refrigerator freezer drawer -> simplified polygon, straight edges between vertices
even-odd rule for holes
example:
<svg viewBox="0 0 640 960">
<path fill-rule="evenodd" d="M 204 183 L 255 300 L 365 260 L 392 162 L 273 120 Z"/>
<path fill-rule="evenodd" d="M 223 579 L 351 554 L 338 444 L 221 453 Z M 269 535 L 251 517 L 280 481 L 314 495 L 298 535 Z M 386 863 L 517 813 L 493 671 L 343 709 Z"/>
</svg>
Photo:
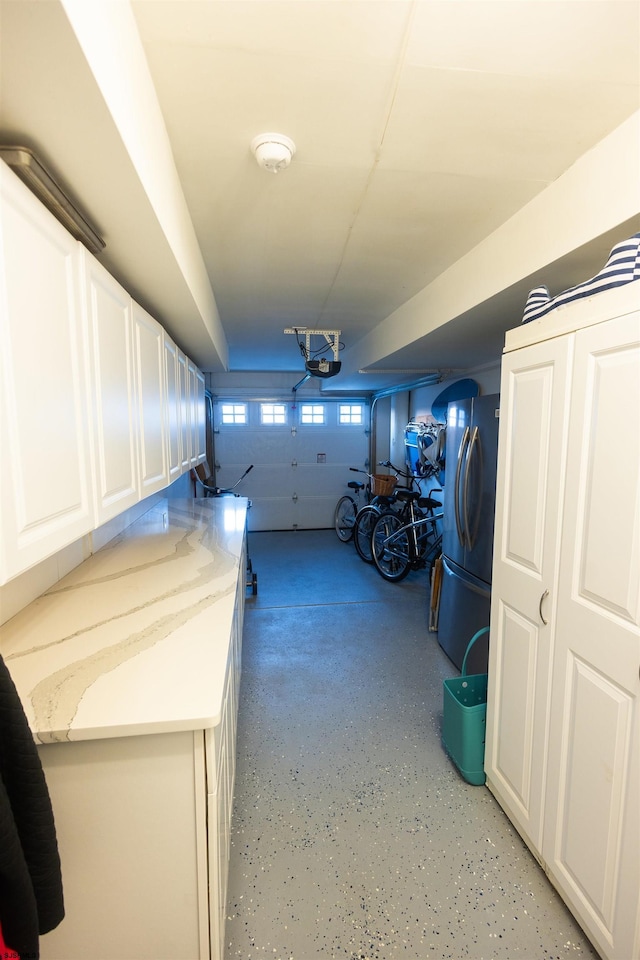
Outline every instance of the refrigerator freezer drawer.
<svg viewBox="0 0 640 960">
<path fill-rule="evenodd" d="M 459 670 L 469 641 L 478 630 L 489 625 L 491 589 L 489 584 L 470 575 L 443 555 L 442 560 L 442 581 L 438 621 L 438 642 Z M 474 645 L 467 662 L 467 673 L 472 674 L 488 672 L 488 634 Z"/>
</svg>

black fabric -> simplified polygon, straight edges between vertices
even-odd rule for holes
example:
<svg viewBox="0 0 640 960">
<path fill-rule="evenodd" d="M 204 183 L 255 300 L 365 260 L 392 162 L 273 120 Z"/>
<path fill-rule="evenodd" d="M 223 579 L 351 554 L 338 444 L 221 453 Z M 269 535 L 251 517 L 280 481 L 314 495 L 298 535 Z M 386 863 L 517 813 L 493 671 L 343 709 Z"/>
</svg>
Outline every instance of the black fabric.
<svg viewBox="0 0 640 960">
<path fill-rule="evenodd" d="M 64 915 L 62 879 L 52 806 L 41 763 L 20 699 L 6 665 L 0 655 L 0 920 L 5 941 L 24 960 L 36 960 L 39 956 L 39 936 L 58 926 Z"/>
</svg>

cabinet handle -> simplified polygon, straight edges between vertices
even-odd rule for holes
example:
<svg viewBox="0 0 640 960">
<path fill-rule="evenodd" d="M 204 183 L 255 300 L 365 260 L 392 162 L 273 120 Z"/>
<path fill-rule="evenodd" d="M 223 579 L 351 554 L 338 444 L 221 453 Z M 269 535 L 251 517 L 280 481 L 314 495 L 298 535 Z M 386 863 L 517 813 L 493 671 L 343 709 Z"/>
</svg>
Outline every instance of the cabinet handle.
<svg viewBox="0 0 640 960">
<path fill-rule="evenodd" d="M 549 596 L 549 591 L 545 590 L 541 596 L 539 603 L 539 612 L 540 618 L 543 624 L 546 625 L 548 624 L 548 620 L 545 619 L 542 612 L 542 607 L 544 600 Z"/>
</svg>

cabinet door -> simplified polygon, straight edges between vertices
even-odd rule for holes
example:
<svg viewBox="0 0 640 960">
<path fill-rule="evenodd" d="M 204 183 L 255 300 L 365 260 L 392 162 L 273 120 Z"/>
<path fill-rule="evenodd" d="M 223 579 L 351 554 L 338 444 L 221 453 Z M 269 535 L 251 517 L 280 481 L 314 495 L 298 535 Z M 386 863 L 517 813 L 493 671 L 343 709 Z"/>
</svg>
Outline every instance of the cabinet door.
<svg viewBox="0 0 640 960">
<path fill-rule="evenodd" d="M 532 849 L 539 854 L 541 847 L 552 641 L 555 619 L 560 507 L 564 468 L 568 412 L 567 396 L 570 338 L 562 338 L 508 354 L 503 361 L 500 414 L 497 488 L 491 612 L 489 679 L 485 763 L 487 783 Z"/>
<path fill-rule="evenodd" d="M 178 349 L 178 375 L 180 406 L 181 448 L 181 472 L 183 473 L 189 470 L 191 465 L 191 405 L 189 387 L 188 361 L 186 355 Z"/>
<path fill-rule="evenodd" d="M 134 302 L 133 307 L 136 365 L 136 386 L 138 402 L 139 440 L 139 494 L 140 500 L 166 487 L 169 481 L 168 461 L 166 445 L 165 410 L 165 396 L 166 392 L 163 329 L 150 315 Z"/>
<path fill-rule="evenodd" d="M 203 373 L 197 368 L 195 368 L 196 388 L 196 441 L 197 463 L 202 463 L 206 458 L 206 421 L 205 378 Z"/>
<path fill-rule="evenodd" d="M 543 854 L 555 883 L 604 957 L 627 958 L 640 955 L 638 904 L 640 884 L 640 719 L 640 313 L 604 323 L 576 334 L 576 339 L 559 586 L 556 645 L 554 651 L 547 796 Z"/>
<path fill-rule="evenodd" d="M 189 408 L 189 431 L 190 467 L 196 466 L 198 462 L 198 409 L 197 386 L 197 369 L 193 361 L 187 358 L 187 365 Z"/>
<path fill-rule="evenodd" d="M 166 370 L 166 413 L 167 449 L 169 476 L 169 482 L 172 482 L 181 475 L 181 441 L 182 437 L 180 401 L 180 386 L 178 356 L 178 349 L 169 336 L 164 332 L 163 338 Z"/>
<path fill-rule="evenodd" d="M 92 530 L 94 523 L 87 413 L 88 400 L 85 370 L 85 346 L 79 299 L 79 245 L 6 166 L 0 162 L 0 412 L 1 479 L 0 582 L 5 582 Z"/>
<path fill-rule="evenodd" d="M 131 302 L 130 296 L 88 251 L 82 251 L 85 306 L 90 354 L 89 364 L 93 401 L 92 429 L 94 448 L 94 477 L 97 525 L 102 524 L 138 501 L 137 458 L 137 420 Z"/>
</svg>

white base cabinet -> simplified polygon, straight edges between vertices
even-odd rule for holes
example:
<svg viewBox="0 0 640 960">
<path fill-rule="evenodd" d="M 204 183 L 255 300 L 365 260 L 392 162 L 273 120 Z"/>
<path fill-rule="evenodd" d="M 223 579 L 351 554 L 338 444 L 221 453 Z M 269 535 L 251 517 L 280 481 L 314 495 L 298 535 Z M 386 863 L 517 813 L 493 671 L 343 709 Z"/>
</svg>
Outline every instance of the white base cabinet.
<svg viewBox="0 0 640 960">
<path fill-rule="evenodd" d="M 0 650 L 15 682 L 40 753 L 53 806 L 62 868 L 66 916 L 57 928 L 39 939 L 41 960 L 223 960 L 226 891 L 230 849 L 243 620 L 246 585 L 246 500 L 231 497 L 161 501 L 108 546 L 73 570 L 59 585 L 0 627 Z"/>
<path fill-rule="evenodd" d="M 206 850 L 207 820 L 203 735 L 186 732 L 39 746 L 39 750 L 54 809 L 63 873 L 66 916 L 58 928 L 40 939 L 42 960 L 162 960 L 202 960 L 209 959 Z"/>
<path fill-rule="evenodd" d="M 52 800 L 63 870 L 66 917 L 58 928 L 40 939 L 41 960 L 161 960 L 224 960 L 224 927 L 235 760 L 235 740 L 237 691 L 235 685 L 236 663 L 229 662 L 221 724 L 211 729 L 132 737 L 40 745 L 39 751 Z"/>
<path fill-rule="evenodd" d="M 640 956 L 640 315 L 637 308 L 639 283 L 635 283 L 575 304 L 508 336 L 503 368 L 493 586 L 485 767 L 488 784 L 603 957 L 609 960 L 629 960 Z"/>
</svg>

